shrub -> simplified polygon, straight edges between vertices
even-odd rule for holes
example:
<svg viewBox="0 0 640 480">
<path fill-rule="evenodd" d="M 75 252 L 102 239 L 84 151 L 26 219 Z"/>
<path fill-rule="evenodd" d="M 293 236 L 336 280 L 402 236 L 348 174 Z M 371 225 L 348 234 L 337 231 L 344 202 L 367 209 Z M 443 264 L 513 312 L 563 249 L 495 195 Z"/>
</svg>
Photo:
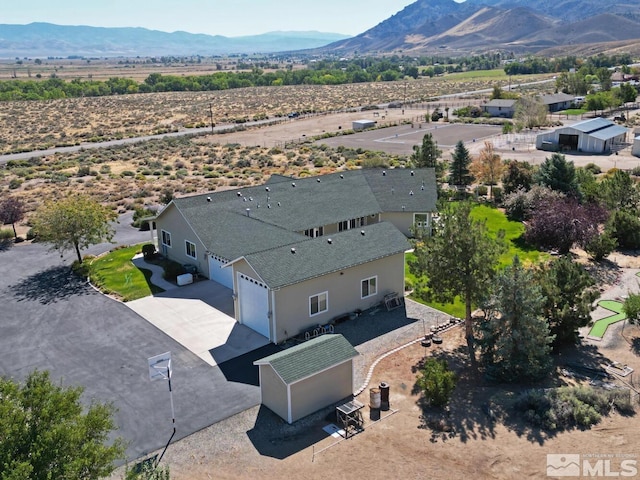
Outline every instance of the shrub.
<svg viewBox="0 0 640 480">
<path fill-rule="evenodd" d="M 166 260 L 163 266 L 164 270 L 163 277 L 166 280 L 175 282 L 178 276 L 186 273 L 184 267 L 180 264 L 174 261 Z"/>
<path fill-rule="evenodd" d="M 6 240 L 11 239 L 14 237 L 13 233 L 11 229 L 0 229 L 0 241 L 2 240 Z"/>
<path fill-rule="evenodd" d="M 624 248 L 635 249 L 640 248 L 640 220 L 636 214 L 625 210 L 617 210 L 612 213 L 607 222 L 605 229 L 612 237 L 616 239 L 619 247 Z"/>
<path fill-rule="evenodd" d="M 156 245 L 150 244 L 146 244 L 142 246 L 142 252 L 143 256 L 145 259 L 149 259 L 153 257 L 154 256 L 156 251 L 155 246 Z"/>
<path fill-rule="evenodd" d="M 449 369 L 446 361 L 430 358 L 425 361 L 424 365 L 420 370 L 417 385 L 423 392 L 427 400 L 431 405 L 439 407 L 443 406 L 447 404 L 456 385 L 456 374 Z"/>
<path fill-rule="evenodd" d="M 593 163 L 587 163 L 589 164 L 585 165 L 584 169 L 594 174 L 595 175 L 602 173 L 602 168 L 597 165 Z"/>
<path fill-rule="evenodd" d="M 36 236 L 34 231 L 33 228 L 30 228 L 27 232 L 26 236 L 26 240 L 31 240 L 35 239 Z"/>
<path fill-rule="evenodd" d="M 610 254 L 617 246 L 617 240 L 611 236 L 609 232 L 606 231 L 595 236 L 589 240 L 585 246 L 585 250 L 593 260 L 600 261 Z"/>
<path fill-rule="evenodd" d="M 78 276 L 83 278 L 87 278 L 89 276 L 90 272 L 90 263 L 88 262 L 79 263 L 78 260 L 75 260 L 72 265 L 72 271 Z"/>
</svg>

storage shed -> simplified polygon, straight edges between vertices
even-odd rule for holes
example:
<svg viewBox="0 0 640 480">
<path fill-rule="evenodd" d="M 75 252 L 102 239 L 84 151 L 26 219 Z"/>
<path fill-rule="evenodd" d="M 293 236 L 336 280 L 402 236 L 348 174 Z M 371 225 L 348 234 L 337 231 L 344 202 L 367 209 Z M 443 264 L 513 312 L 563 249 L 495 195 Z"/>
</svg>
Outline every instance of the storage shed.
<svg viewBox="0 0 640 480">
<path fill-rule="evenodd" d="M 374 128 L 376 124 L 376 121 L 363 119 L 361 120 L 357 120 L 352 122 L 352 128 L 354 131 L 358 131 L 363 130 L 370 128 Z"/>
<path fill-rule="evenodd" d="M 634 142 L 632 148 L 632 155 L 639 157 L 640 157 L 640 135 L 639 135 L 635 137 Z"/>
<path fill-rule="evenodd" d="M 613 121 L 603 118 L 594 118 L 537 135 L 536 140 L 536 148 L 542 150 L 550 150 L 549 145 L 553 150 L 562 151 L 576 151 L 588 153 L 608 153 L 612 151 L 613 147 L 622 145 L 626 142 L 627 128 L 615 124 Z"/>
<path fill-rule="evenodd" d="M 353 391 L 353 358 L 359 354 L 352 345 L 340 334 L 327 334 L 253 362 L 258 366 L 261 392 L 261 403 L 288 422 L 292 423 L 299 419 L 352 395 Z"/>
</svg>

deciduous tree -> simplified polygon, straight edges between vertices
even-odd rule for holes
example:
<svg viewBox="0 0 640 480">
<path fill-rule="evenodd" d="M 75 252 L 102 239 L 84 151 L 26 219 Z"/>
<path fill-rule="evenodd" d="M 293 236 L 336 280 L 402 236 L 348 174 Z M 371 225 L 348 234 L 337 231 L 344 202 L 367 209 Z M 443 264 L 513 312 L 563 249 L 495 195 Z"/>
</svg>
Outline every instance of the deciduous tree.
<svg viewBox="0 0 640 480">
<path fill-rule="evenodd" d="M 490 199 L 492 195 L 491 190 L 492 186 L 497 184 L 501 177 L 504 167 L 500 155 L 495 152 L 493 143 L 489 141 L 485 141 L 483 147 L 473 161 L 470 168 L 472 173 L 476 179 L 490 186 L 489 195 Z"/>
<path fill-rule="evenodd" d="M 480 299 L 485 298 L 496 272 L 500 254 L 505 248 L 503 231 L 494 239 L 488 235 L 485 223 L 471 218 L 471 204 L 467 202 L 449 204 L 442 212 L 437 226 L 432 236 L 417 244 L 415 250 L 415 260 L 409 263 L 411 272 L 419 277 L 426 275 L 426 289 L 419 292 L 424 298 L 446 303 L 453 302 L 457 295 L 465 302 L 465 333 L 471 362 L 475 366 L 474 334 L 471 314 L 473 305 L 477 305 Z"/>
<path fill-rule="evenodd" d="M 533 183 L 533 178 L 534 170 L 532 165 L 524 161 L 510 160 L 506 162 L 506 166 L 503 170 L 502 179 L 502 184 L 505 194 L 509 194 L 519 189 L 529 190 Z"/>
<path fill-rule="evenodd" d="M 19 222 L 24 218 L 25 212 L 25 206 L 23 201 L 15 197 L 7 197 L 0 201 L 0 224 L 11 224 L 14 232 L 14 237 L 17 238 L 17 234 L 15 224 Z"/>
<path fill-rule="evenodd" d="M 428 402 L 434 406 L 441 407 L 447 404 L 456 385 L 456 374 L 449 369 L 446 361 L 433 358 L 428 358 L 421 369 L 416 383 L 423 392 Z"/>
<path fill-rule="evenodd" d="M 110 475 L 114 469 L 113 462 L 124 457 L 124 443 L 121 438 L 107 444 L 109 435 L 116 428 L 112 419 L 114 409 L 111 405 L 94 402 L 84 411 L 81 400 L 82 388 L 55 385 L 47 372 L 34 371 L 20 384 L 5 378 L 0 378 L 0 472 L 0 478 L 15 480 L 57 480 L 80 479 L 93 480 Z"/>
<path fill-rule="evenodd" d="M 542 101 L 540 98 L 532 96 L 523 96 L 518 99 L 515 106 L 514 119 L 517 124 L 524 128 L 530 129 L 544 125 L 547 123 L 548 108 Z"/>
<path fill-rule="evenodd" d="M 112 241 L 114 230 L 109 223 L 117 218 L 115 212 L 83 195 L 71 195 L 61 200 L 46 202 L 42 207 L 38 209 L 32 218 L 33 229 L 39 241 L 50 243 L 53 249 L 63 251 L 72 249 L 76 252 L 79 263 L 83 263 L 80 250 L 105 241 Z"/>
<path fill-rule="evenodd" d="M 503 381 L 512 382 L 532 380 L 540 380 L 552 370 L 551 345 L 553 339 L 548 326 L 542 315 L 543 309 L 544 297 L 534 280 L 532 272 L 524 269 L 516 255 L 512 265 L 498 275 L 493 293 L 482 307 L 485 312 L 485 319 L 479 323 L 479 343 L 481 347 L 481 362 L 488 376 Z"/>
</svg>

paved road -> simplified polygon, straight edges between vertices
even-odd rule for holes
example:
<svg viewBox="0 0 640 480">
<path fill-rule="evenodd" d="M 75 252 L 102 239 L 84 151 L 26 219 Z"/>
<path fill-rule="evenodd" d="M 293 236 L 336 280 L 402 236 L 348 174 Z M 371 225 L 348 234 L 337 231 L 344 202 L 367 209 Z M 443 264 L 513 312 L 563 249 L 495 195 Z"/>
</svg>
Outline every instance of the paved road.
<svg viewBox="0 0 640 480">
<path fill-rule="evenodd" d="M 98 293 L 85 283 L 70 275 L 69 266 L 73 259 L 72 253 L 61 257 L 41 244 L 17 244 L 0 251 L 0 371 L 0 375 L 21 379 L 34 369 L 49 370 L 54 380 L 69 385 L 85 386 L 85 400 L 111 401 L 118 409 L 115 419 L 119 428 L 118 434 L 129 442 L 127 458 L 136 458 L 165 445 L 172 431 L 168 387 L 166 382 L 149 382 L 147 358 L 168 351 L 172 352 L 174 370 L 173 383 L 177 432 L 176 440 L 258 404 L 260 399 L 259 389 L 250 376 L 242 375 L 243 364 L 237 364 L 239 372 L 230 372 L 228 366 L 211 367 L 125 306 Z M 117 241 L 127 243 L 148 240 L 148 232 L 138 232 L 127 225 L 126 218 L 118 226 Z M 107 243 L 90 249 L 93 253 L 113 247 Z"/>
</svg>

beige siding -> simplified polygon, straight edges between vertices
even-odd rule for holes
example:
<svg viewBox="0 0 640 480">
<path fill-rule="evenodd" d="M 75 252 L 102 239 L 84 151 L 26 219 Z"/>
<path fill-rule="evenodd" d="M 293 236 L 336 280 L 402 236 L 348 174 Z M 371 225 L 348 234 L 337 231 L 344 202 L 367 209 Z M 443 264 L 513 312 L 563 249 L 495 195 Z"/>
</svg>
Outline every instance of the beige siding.
<svg viewBox="0 0 640 480">
<path fill-rule="evenodd" d="M 182 215 L 174 205 L 170 204 L 162 213 L 156 222 L 158 239 L 158 248 L 162 253 L 162 229 L 170 233 L 172 246 L 166 249 L 168 258 L 182 264 L 189 264 L 196 265 L 200 273 L 207 277 L 209 276 L 209 270 L 208 259 L 206 256 L 206 249 L 191 228 Z M 196 245 L 196 250 L 197 258 L 195 259 L 186 255 L 186 239 Z"/>
<path fill-rule="evenodd" d="M 412 236 L 410 229 L 414 223 L 414 212 L 387 212 L 380 215 L 382 221 L 387 221 L 391 223 L 399 229 L 404 235 L 408 236 Z M 428 223 L 431 224 L 431 213 L 425 212 L 419 212 L 422 213 L 426 213 Z"/>
<path fill-rule="evenodd" d="M 352 360 L 348 361 L 330 369 L 291 385 L 292 411 L 292 421 L 295 421 L 330 405 L 352 395 L 353 391 Z"/>
<path fill-rule="evenodd" d="M 273 369 L 270 365 L 259 365 L 260 377 L 260 383 L 262 398 L 262 404 L 284 419 L 288 421 L 288 410 L 287 387 Z"/>
<path fill-rule="evenodd" d="M 333 273 L 275 291 L 275 309 L 271 304 L 271 310 L 275 313 L 276 326 L 275 337 L 271 339 L 277 343 L 319 324 L 324 324 L 341 315 L 352 312 L 357 309 L 365 310 L 382 301 L 385 294 L 395 292 L 402 295 L 404 290 L 404 252 L 389 257 L 338 272 Z M 326 291 L 328 294 L 328 311 L 314 316 L 310 316 L 309 309 L 309 297 Z M 377 276 L 377 295 L 361 299 L 361 283 L 363 279 Z"/>
</svg>

